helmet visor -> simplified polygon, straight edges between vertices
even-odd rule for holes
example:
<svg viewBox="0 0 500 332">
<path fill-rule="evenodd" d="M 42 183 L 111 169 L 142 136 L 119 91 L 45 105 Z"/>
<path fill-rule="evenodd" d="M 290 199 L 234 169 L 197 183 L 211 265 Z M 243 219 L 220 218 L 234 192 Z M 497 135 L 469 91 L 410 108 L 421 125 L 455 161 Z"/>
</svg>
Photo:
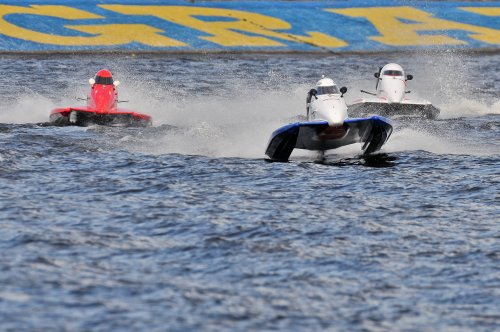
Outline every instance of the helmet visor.
<svg viewBox="0 0 500 332">
<path fill-rule="evenodd" d="M 317 88 L 317 95 L 330 94 L 338 94 L 339 92 L 336 86 L 320 86 L 318 87 Z"/>
<path fill-rule="evenodd" d="M 383 75 L 392 76 L 403 76 L 403 73 L 401 71 L 397 70 L 387 70 L 383 72 Z"/>
<path fill-rule="evenodd" d="M 109 85 L 113 85 L 113 79 L 112 77 L 108 77 L 96 76 L 95 80 L 95 84 Z"/>
</svg>

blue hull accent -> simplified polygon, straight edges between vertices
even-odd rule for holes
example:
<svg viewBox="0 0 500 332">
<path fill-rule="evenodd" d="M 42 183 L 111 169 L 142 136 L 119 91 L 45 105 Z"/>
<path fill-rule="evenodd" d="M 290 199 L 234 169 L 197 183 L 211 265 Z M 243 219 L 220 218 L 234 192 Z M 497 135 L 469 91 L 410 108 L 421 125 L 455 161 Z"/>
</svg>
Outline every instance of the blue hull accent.
<svg viewBox="0 0 500 332">
<path fill-rule="evenodd" d="M 270 139 L 266 150 L 266 154 L 272 161 L 287 161 L 294 148 L 321 151 L 325 151 L 356 143 L 364 143 L 362 149 L 364 154 L 372 153 L 381 149 L 390 136 L 393 129 L 390 120 L 378 116 L 374 116 L 369 118 L 355 118 L 345 120 L 343 124 L 338 126 L 330 126 L 327 121 L 304 122 L 300 122 L 289 124 L 280 128 L 273 132 Z"/>
</svg>

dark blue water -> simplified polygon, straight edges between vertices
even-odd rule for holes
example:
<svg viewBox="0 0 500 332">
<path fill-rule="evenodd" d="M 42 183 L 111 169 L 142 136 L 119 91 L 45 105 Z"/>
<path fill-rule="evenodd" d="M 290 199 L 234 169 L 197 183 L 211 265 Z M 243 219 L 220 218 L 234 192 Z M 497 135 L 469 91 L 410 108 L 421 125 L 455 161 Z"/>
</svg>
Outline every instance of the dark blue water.
<svg viewBox="0 0 500 332">
<path fill-rule="evenodd" d="M 491 331 L 500 329 L 500 240 L 500 139 L 498 55 L 434 54 L 410 57 L 402 55 L 298 56 L 138 56 L 2 57 L 0 114 L 0 331 L 252 331 L 270 330 L 297 331 Z M 399 62 L 415 76 L 413 90 L 443 109 L 438 121 L 395 121 L 395 132 L 379 155 L 362 159 L 356 146 L 331 153 L 321 162 L 314 153 L 295 152 L 290 163 L 266 163 L 264 149 L 271 131 L 303 111 L 305 91 L 325 72 L 350 89 L 345 98 L 355 98 L 359 89 L 371 87 L 374 68 L 389 61 Z M 88 86 L 84 82 L 103 66 L 112 69 L 121 82 L 120 98 L 130 100 L 126 107 L 154 115 L 154 128 L 57 128 L 44 125 L 51 107 L 77 105 L 74 96 L 85 96 Z M 439 68 L 444 77 L 427 75 Z"/>
</svg>

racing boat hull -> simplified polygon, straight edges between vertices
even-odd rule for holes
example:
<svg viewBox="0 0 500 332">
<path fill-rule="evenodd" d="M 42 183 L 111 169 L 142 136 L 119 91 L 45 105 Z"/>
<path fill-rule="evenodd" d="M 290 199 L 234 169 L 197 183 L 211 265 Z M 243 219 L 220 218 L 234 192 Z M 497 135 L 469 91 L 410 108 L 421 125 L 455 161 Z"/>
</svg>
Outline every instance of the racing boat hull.
<svg viewBox="0 0 500 332">
<path fill-rule="evenodd" d="M 365 101 L 363 100 L 348 106 L 349 112 L 352 116 L 362 117 L 364 116 L 377 115 L 390 118 L 399 117 L 413 117 L 431 119 L 437 119 L 440 113 L 439 109 L 429 103 L 413 103 L 409 102 L 397 103 L 389 103 L 385 101 L 378 102 L 372 101 Z"/>
<path fill-rule="evenodd" d="M 390 136 L 393 130 L 391 122 L 387 119 L 378 116 L 374 116 L 369 118 L 350 118 L 345 120 L 342 124 L 332 126 L 326 121 L 300 122 L 292 123 L 282 127 L 273 132 L 270 139 L 266 150 L 266 154 L 273 161 L 288 161 L 289 157 L 294 149 L 303 149 L 319 151 L 325 151 L 356 143 L 363 143 L 362 150 L 364 154 L 368 154 L 373 153 L 381 149 Z"/>
<path fill-rule="evenodd" d="M 56 109 L 51 112 L 49 120 L 51 124 L 58 126 L 80 126 L 84 127 L 92 125 L 139 127 L 144 127 L 151 126 L 152 120 L 150 116 L 143 114 L 129 111 L 119 110 L 115 111 L 115 112 L 101 113 L 86 109 L 68 108 L 63 109 Z"/>
</svg>

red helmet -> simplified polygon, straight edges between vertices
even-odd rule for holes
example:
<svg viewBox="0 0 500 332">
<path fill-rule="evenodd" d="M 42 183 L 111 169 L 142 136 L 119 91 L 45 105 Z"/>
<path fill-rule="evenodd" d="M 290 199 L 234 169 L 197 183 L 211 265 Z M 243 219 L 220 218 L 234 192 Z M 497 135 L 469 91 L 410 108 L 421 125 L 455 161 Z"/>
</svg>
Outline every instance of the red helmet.
<svg viewBox="0 0 500 332">
<path fill-rule="evenodd" d="M 95 84 L 111 85 L 113 84 L 113 80 L 112 75 L 110 71 L 106 69 L 102 69 L 96 73 L 95 80 Z"/>
</svg>

